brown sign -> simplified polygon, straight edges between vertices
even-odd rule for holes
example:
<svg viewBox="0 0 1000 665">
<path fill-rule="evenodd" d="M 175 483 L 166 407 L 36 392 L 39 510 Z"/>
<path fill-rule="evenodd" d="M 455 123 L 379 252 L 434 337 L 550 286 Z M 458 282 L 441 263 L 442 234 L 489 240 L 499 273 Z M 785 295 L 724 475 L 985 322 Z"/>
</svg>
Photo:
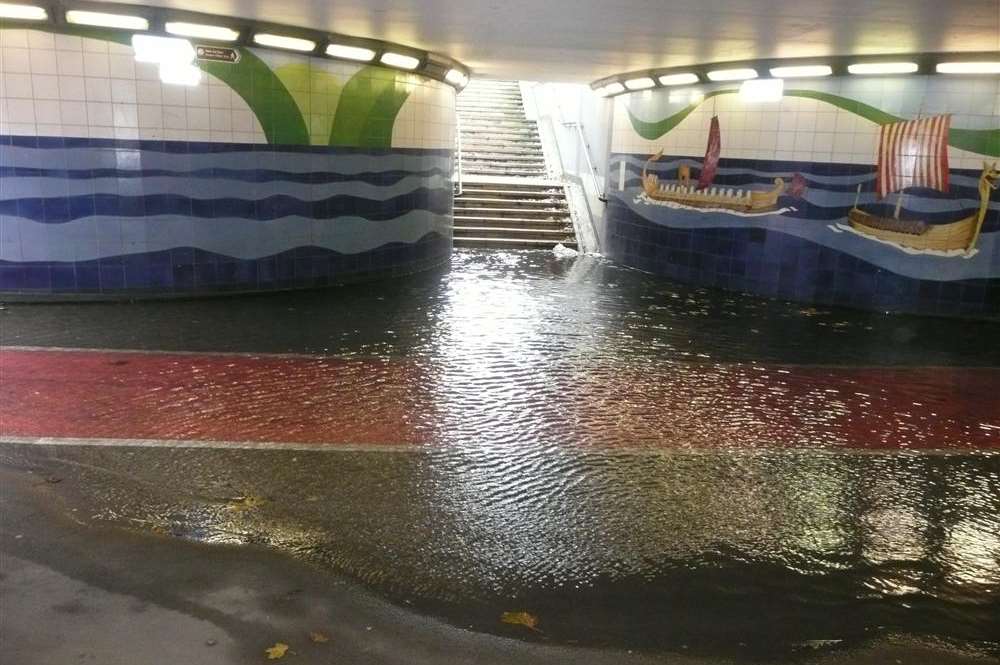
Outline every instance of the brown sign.
<svg viewBox="0 0 1000 665">
<path fill-rule="evenodd" d="M 240 60 L 240 54 L 235 48 L 212 46 L 196 45 L 196 59 L 203 60 L 221 62 L 225 62 L 235 64 Z"/>
</svg>

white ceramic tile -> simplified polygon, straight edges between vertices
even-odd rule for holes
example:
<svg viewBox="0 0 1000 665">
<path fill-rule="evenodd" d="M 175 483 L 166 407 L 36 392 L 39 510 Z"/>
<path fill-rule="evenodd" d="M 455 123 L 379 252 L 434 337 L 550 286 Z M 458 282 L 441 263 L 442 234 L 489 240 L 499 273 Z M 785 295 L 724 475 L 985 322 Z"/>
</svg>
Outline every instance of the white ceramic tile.
<svg viewBox="0 0 1000 665">
<path fill-rule="evenodd" d="M 40 124 L 56 125 L 61 124 L 60 103 L 59 99 L 37 99 L 34 101 L 35 111 L 35 121 Z"/>
<path fill-rule="evenodd" d="M 182 106 L 163 106 L 162 109 L 164 127 L 168 129 L 183 130 L 187 128 L 186 108 Z"/>
<path fill-rule="evenodd" d="M 83 77 L 84 73 L 83 59 L 80 52 L 64 50 L 62 51 L 56 51 L 55 55 L 57 63 L 57 68 L 60 75 L 75 76 Z"/>
<path fill-rule="evenodd" d="M 112 104 L 114 120 L 114 124 L 116 128 L 138 128 L 138 116 L 137 105 L 133 104 Z"/>
<path fill-rule="evenodd" d="M 209 94 L 208 90 L 209 86 L 203 84 L 191 87 L 185 87 L 186 97 L 186 105 L 189 107 L 209 107 Z"/>
<path fill-rule="evenodd" d="M 164 121 L 162 108 L 160 105 L 138 104 L 138 124 L 140 129 L 161 128 L 164 126 Z"/>
<path fill-rule="evenodd" d="M 38 30 L 28 30 L 26 37 L 27 44 L 30 49 L 42 49 L 55 50 L 55 39 L 54 34 Z"/>
<path fill-rule="evenodd" d="M 110 73 L 109 56 L 105 53 L 84 52 L 83 56 L 84 72 L 87 77 L 93 77 L 110 78 Z"/>
<path fill-rule="evenodd" d="M 109 42 L 104 40 L 83 37 L 82 40 L 82 50 L 87 53 L 108 54 L 109 50 L 108 46 Z"/>
<path fill-rule="evenodd" d="M 30 51 L 26 48 L 12 48 L 4 47 L 0 52 L 0 71 L 15 73 L 30 73 Z"/>
<path fill-rule="evenodd" d="M 64 100 L 86 100 L 86 95 L 85 78 L 76 76 L 59 76 L 58 81 L 60 98 Z"/>
<path fill-rule="evenodd" d="M 60 102 L 60 112 L 61 122 L 63 125 L 78 124 L 83 124 L 85 123 L 90 125 L 99 124 L 91 115 L 86 102 L 75 100 L 64 100 Z"/>
<path fill-rule="evenodd" d="M 137 84 L 135 80 L 118 79 L 114 78 L 110 80 L 112 102 L 120 103 L 131 103 L 133 104 L 137 102 Z"/>
<path fill-rule="evenodd" d="M 187 127 L 191 130 L 210 130 L 210 117 L 208 108 L 192 107 L 187 107 Z"/>
<path fill-rule="evenodd" d="M 58 76 L 52 75 L 36 75 L 32 74 L 32 88 L 35 99 L 50 100 L 58 100 L 60 97 Z"/>
<path fill-rule="evenodd" d="M 154 104 L 158 105 L 162 104 L 162 94 L 161 90 L 162 84 L 157 81 L 136 81 L 136 101 L 141 104 Z"/>
<path fill-rule="evenodd" d="M 29 99 L 33 98 L 32 79 L 31 74 L 13 73 L 2 73 L 4 89 L 4 96 L 11 98 L 16 98 Z"/>
<path fill-rule="evenodd" d="M 109 70 L 111 78 L 134 80 L 136 77 L 135 60 L 130 48 L 128 55 L 116 54 L 109 55 Z"/>
<path fill-rule="evenodd" d="M 47 74 L 54 75 L 58 73 L 58 67 L 56 58 L 56 54 L 54 50 L 45 50 L 33 49 L 29 51 L 29 59 L 32 74 Z"/>
<path fill-rule="evenodd" d="M 54 34 L 55 46 L 56 51 L 61 51 L 82 52 L 82 40 L 79 36 L 60 34 Z"/>
<path fill-rule="evenodd" d="M 84 79 L 85 83 L 85 87 L 86 97 L 88 101 L 96 101 L 107 102 L 111 101 L 111 90 L 110 79 L 106 78 L 91 78 L 89 77 Z"/>
<path fill-rule="evenodd" d="M 22 124 L 35 123 L 34 105 L 34 101 L 30 99 L 5 99 L 2 111 L 7 122 L 11 123 Z"/>
</svg>

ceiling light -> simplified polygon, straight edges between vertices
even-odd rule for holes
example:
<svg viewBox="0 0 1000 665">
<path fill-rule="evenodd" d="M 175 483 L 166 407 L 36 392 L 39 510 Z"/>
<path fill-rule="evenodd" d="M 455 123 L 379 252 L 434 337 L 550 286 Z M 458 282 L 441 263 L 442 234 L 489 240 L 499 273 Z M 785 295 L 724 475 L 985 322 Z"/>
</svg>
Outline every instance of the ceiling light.
<svg viewBox="0 0 1000 665">
<path fill-rule="evenodd" d="M 376 51 L 367 48 L 338 44 L 329 44 L 326 49 L 326 54 L 332 57 L 367 62 L 375 59 Z"/>
<path fill-rule="evenodd" d="M 253 35 L 253 41 L 259 45 L 283 49 L 306 52 L 315 50 L 316 43 L 310 40 L 266 33 L 258 33 Z"/>
<path fill-rule="evenodd" d="M 681 73 L 679 74 L 672 74 L 659 77 L 659 81 L 662 85 L 667 86 L 683 85 L 696 83 L 700 80 L 696 73 Z"/>
<path fill-rule="evenodd" d="M 856 63 L 848 66 L 849 73 L 857 75 L 888 74 L 899 74 L 916 72 L 919 68 L 916 63 L 908 62 L 884 62 L 882 63 Z"/>
<path fill-rule="evenodd" d="M 44 8 L 36 6 L 17 4 L 0 3 L 0 18 L 27 20 L 44 20 L 48 18 L 48 14 Z"/>
<path fill-rule="evenodd" d="M 625 87 L 621 83 L 617 82 L 614 82 L 609 84 L 602 89 L 602 95 L 607 96 L 619 94 L 625 91 Z"/>
<path fill-rule="evenodd" d="M 832 75 L 832 68 L 827 65 L 805 65 L 803 66 L 795 66 L 775 67 L 770 69 L 771 76 L 781 78 L 822 77 Z"/>
<path fill-rule="evenodd" d="M 160 80 L 167 84 L 187 86 L 196 86 L 200 82 L 202 75 L 201 68 L 189 63 L 164 62 L 160 64 L 159 71 Z"/>
<path fill-rule="evenodd" d="M 757 78 L 758 74 L 756 70 L 751 68 L 738 68 L 740 69 L 716 70 L 708 72 L 707 76 L 712 81 L 729 81 L 753 79 Z"/>
<path fill-rule="evenodd" d="M 135 55 L 136 62 L 151 63 L 169 63 L 189 64 L 195 59 L 195 51 L 188 39 L 162 37 L 138 34 L 132 36 L 131 42 Z"/>
<path fill-rule="evenodd" d="M 445 77 L 448 82 L 459 87 L 464 87 L 469 81 L 468 75 L 457 69 L 450 69 Z"/>
<path fill-rule="evenodd" d="M 784 83 L 783 79 L 777 78 L 767 79 L 747 80 L 740 85 L 739 96 L 742 101 L 751 103 L 770 102 L 780 101 L 782 99 Z"/>
<path fill-rule="evenodd" d="M 641 77 L 625 81 L 625 87 L 630 90 L 642 90 L 651 88 L 655 86 L 655 83 L 651 77 Z"/>
<path fill-rule="evenodd" d="M 386 52 L 381 56 L 380 60 L 383 64 L 402 69 L 411 70 L 415 69 L 419 66 L 420 62 L 418 58 L 393 52 Z"/>
<path fill-rule="evenodd" d="M 1000 61 L 981 61 L 979 62 L 955 62 L 939 63 L 936 67 L 937 73 L 950 74 L 995 74 L 1000 73 Z"/>
<path fill-rule="evenodd" d="M 149 21 L 143 17 L 135 16 L 76 10 L 66 11 L 66 21 L 74 24 L 142 31 L 149 29 Z"/>
<path fill-rule="evenodd" d="M 182 22 L 167 22 L 164 29 L 168 33 L 181 36 L 220 41 L 234 41 L 238 39 L 240 32 L 226 27 Z"/>
</svg>

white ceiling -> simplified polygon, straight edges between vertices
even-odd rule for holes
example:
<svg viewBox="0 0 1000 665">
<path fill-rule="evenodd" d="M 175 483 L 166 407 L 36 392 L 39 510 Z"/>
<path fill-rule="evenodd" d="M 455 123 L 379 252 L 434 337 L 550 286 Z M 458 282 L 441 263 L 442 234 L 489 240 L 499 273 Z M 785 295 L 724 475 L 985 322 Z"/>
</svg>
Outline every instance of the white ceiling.
<svg viewBox="0 0 1000 665">
<path fill-rule="evenodd" d="M 142 0 L 138 3 L 258 19 L 394 41 L 456 57 L 472 67 L 480 77 L 586 82 L 608 75 L 647 67 L 681 65 L 753 58 L 941 51 L 1000 51 L 1000 0 L 421 0 Z"/>
</svg>

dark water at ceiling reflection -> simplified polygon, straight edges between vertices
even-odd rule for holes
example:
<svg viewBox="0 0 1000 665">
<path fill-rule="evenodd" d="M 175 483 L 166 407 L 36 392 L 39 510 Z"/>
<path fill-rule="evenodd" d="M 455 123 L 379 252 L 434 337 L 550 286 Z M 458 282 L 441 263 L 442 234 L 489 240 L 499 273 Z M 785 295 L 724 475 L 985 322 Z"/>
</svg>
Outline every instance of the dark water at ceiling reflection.
<svg viewBox="0 0 1000 665">
<path fill-rule="evenodd" d="M 3 312 L 3 344 L 322 354 L 409 360 L 419 368 L 412 388 L 424 401 L 423 421 L 437 445 L 411 452 L 146 450 L 5 447 L 4 461 L 74 476 L 64 487 L 98 519 L 216 543 L 265 543 L 352 575 L 391 597 L 480 629 L 496 630 L 499 611 L 523 608 L 539 615 L 547 640 L 651 649 L 690 649 L 726 654 L 789 655 L 806 643 L 849 644 L 891 631 L 929 637 L 1000 655 L 1000 454 L 986 450 L 941 453 L 932 422 L 891 431 L 928 452 L 907 452 L 895 441 L 845 448 L 828 424 L 861 421 L 872 411 L 902 420 L 872 395 L 853 401 L 831 397 L 829 374 L 805 374 L 795 420 L 783 420 L 788 408 L 750 411 L 741 396 L 753 392 L 734 366 L 771 367 L 754 390 L 784 395 L 794 388 L 782 367 L 1000 367 L 1000 326 L 829 310 L 687 289 L 587 258 L 564 264 L 544 254 L 458 254 L 450 273 L 340 291 L 206 302 L 13 308 Z M 914 382 L 914 398 L 942 409 L 959 395 L 951 376 Z M 260 506 L 242 510 L 238 498 L 264 497 Z M 611 431 L 618 441 L 583 441 Z"/>
</svg>

